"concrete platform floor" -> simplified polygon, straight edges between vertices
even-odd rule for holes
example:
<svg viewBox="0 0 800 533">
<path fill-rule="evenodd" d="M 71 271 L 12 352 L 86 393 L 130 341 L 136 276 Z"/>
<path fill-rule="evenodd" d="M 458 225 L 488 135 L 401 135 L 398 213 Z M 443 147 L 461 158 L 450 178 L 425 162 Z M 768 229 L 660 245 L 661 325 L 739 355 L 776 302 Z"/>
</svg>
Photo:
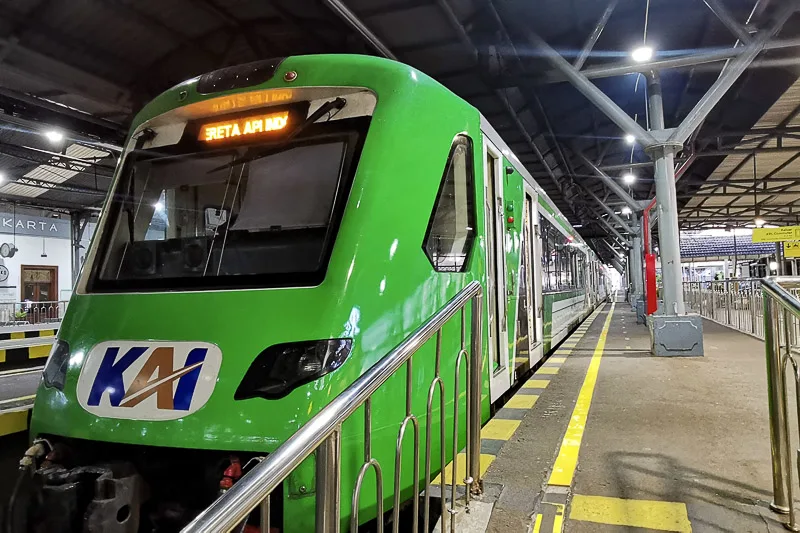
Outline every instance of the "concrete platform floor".
<svg viewBox="0 0 800 533">
<path fill-rule="evenodd" d="M 639 531 L 749 532 L 784 531 L 779 517 L 768 509 L 772 488 L 767 409 L 764 349 L 762 342 L 709 321 L 704 321 L 705 358 L 656 358 L 649 355 L 649 330 L 637 323 L 629 305 L 618 302 L 611 321 L 578 456 L 578 465 L 571 486 L 562 490 L 565 503 L 563 530 L 569 533 Z M 609 304 L 596 320 L 492 464 L 484 482 L 498 494 L 487 531 L 533 531 L 537 513 L 542 513 L 544 491 L 609 309 Z M 538 532 L 559 530 L 558 520 L 544 518 Z"/>
</svg>

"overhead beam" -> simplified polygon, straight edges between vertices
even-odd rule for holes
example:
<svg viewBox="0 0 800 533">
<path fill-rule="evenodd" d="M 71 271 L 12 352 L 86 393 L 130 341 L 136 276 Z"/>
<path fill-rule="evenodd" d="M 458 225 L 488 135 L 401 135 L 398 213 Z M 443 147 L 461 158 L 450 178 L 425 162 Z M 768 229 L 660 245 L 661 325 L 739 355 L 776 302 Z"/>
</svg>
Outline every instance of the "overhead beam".
<svg viewBox="0 0 800 533">
<path fill-rule="evenodd" d="M 743 26 L 738 23 L 720 0 L 702 0 L 714 14 L 738 39 L 740 41 L 747 44 L 751 42 L 751 36 Z"/>
<path fill-rule="evenodd" d="M 588 79 L 596 79 L 644 73 L 654 70 L 659 70 L 691 68 L 704 64 L 725 61 L 738 57 L 746 52 L 746 47 L 718 49 L 697 53 L 633 64 L 629 62 L 586 68 L 580 72 Z M 560 83 L 569 80 L 564 73 L 556 68 L 531 81 L 540 84 Z M 800 37 L 769 41 L 762 50 L 775 50 L 796 47 L 800 46 Z M 501 78 L 499 81 L 509 85 L 518 83 L 514 76 Z"/>
<path fill-rule="evenodd" d="M 586 61 L 605 28 L 618 3 L 618 0 L 611 0 L 589 36 L 577 58 L 575 60 L 573 64 L 575 69 L 580 70 Z"/>
<path fill-rule="evenodd" d="M 520 30 L 523 31 L 531 45 L 543 52 L 545 58 L 553 67 L 562 72 L 567 79 L 574 85 L 576 89 L 599 108 L 627 134 L 633 135 L 642 145 L 648 146 L 657 143 L 656 139 L 623 110 L 609 97 L 587 79 L 585 75 L 576 69 L 554 49 L 525 25 L 520 25 Z"/>
<path fill-rule="evenodd" d="M 13 46 L 15 52 L 0 65 L 0 75 L 6 79 L 3 85 L 7 86 L 14 78 L 21 79 L 26 79 L 41 86 L 56 87 L 101 107 L 123 111 L 129 115 L 132 111 L 132 100 L 130 92 L 126 89 L 93 75 L 17 44 Z M 6 39 L 0 37 L 0 47 L 10 44 Z"/>
<path fill-rule="evenodd" d="M 790 16 L 799 8 L 796 2 L 786 2 L 779 10 L 772 24 L 769 28 L 758 33 L 752 43 L 743 47 L 743 53 L 728 63 L 722 73 L 677 128 L 669 137 L 669 142 L 682 144 L 688 139 L 752 62 L 764 49 L 767 44 L 781 29 Z"/>
<path fill-rule="evenodd" d="M 606 174 L 580 152 L 573 148 L 573 151 L 585 165 L 591 169 L 593 173 L 603 181 L 607 186 L 635 212 L 641 211 L 642 207 L 639 202 L 632 198 L 616 181 Z"/>
<path fill-rule="evenodd" d="M 340 0 L 322 0 L 325 5 L 329 8 L 349 26 L 353 29 L 376 50 L 386 57 L 397 61 L 397 58 L 387 46 Z"/>
<path fill-rule="evenodd" d="M 608 206 L 603 202 L 588 188 L 584 187 L 584 190 L 595 202 L 604 211 L 626 232 L 632 235 L 634 235 L 636 232 Z"/>
</svg>

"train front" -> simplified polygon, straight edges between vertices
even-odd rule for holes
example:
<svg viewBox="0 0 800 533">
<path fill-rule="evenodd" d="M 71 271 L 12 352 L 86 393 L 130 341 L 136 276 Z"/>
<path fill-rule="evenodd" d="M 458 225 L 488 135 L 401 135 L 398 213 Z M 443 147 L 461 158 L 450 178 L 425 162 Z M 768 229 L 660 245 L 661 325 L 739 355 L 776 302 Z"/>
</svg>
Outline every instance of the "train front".
<svg viewBox="0 0 800 533">
<path fill-rule="evenodd" d="M 401 311 L 412 291 L 397 290 L 392 305 L 383 300 L 387 276 L 400 278 L 411 287 L 425 282 L 431 271 L 421 251 L 418 242 L 398 241 L 405 230 L 423 235 L 425 220 L 409 223 L 409 228 L 389 228 L 386 221 L 399 214 L 386 200 L 397 192 L 364 185 L 379 160 L 414 168 L 412 159 L 392 161 L 392 147 L 373 137 L 398 138 L 392 127 L 404 128 L 400 119 L 374 134 L 379 93 L 411 82 L 408 67 L 372 58 L 300 57 L 223 69 L 177 86 L 154 100 L 137 116 L 77 288 L 43 375 L 31 421 L 30 469 L 17 480 L 10 521 L 14 532 L 37 531 L 176 531 L 263 457 L 268 454 L 404 337 L 407 331 L 387 326 L 386 315 Z M 306 531 L 313 514 L 313 463 L 291 475 L 273 512 L 273 524 L 294 524 L 282 531 Z M 431 313 L 441 301 L 433 299 L 419 306 L 420 317 Z M 414 103 L 410 100 L 394 104 L 414 116 Z M 433 198 L 436 178 L 424 192 Z M 443 136 L 445 154 L 452 135 Z"/>
</svg>

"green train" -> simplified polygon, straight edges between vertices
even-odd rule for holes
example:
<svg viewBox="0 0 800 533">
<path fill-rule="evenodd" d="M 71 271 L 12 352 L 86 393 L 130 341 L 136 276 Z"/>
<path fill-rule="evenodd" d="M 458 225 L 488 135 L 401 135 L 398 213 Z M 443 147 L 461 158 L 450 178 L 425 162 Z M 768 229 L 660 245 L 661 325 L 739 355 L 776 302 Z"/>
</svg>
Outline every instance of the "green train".
<svg viewBox="0 0 800 533">
<path fill-rule="evenodd" d="M 292 56 L 218 70 L 181 83 L 152 100 L 135 118 L 84 267 L 43 374 L 31 418 L 31 447 L 22 463 L 28 465 L 15 486 L 6 529 L 13 532 L 178 531 L 255 461 L 273 450 L 474 279 L 484 286 L 483 422 L 508 390 L 608 296 L 607 271 L 479 111 L 431 78 L 404 64 L 365 55 Z M 315 469 L 309 460 L 289 476 L 272 502 L 274 529 L 282 532 L 313 530 Z M 393 464 L 397 432 L 404 415 L 405 376 L 392 377 L 373 398 L 372 454 L 385 464 Z M 342 510 L 349 517 L 349 496 L 361 459 L 364 419 L 354 416 L 343 425 Z M 442 340 L 443 367 L 452 366 L 459 348 L 458 324 L 446 324 Z M 366 477 L 360 514 L 362 523 L 376 520 L 374 477 Z M 414 367 L 414 383 L 429 383 L 434 370 L 432 342 Z M 410 467 L 403 469 L 401 484 L 404 501 L 417 492 Z M 392 507 L 394 478 L 388 467 L 384 473 L 385 509 Z M 411 402 L 424 413 L 426 384 Z M 435 444 L 433 472 L 442 470 Z M 444 377 L 446 390 L 453 391 L 453 376 Z"/>
</svg>

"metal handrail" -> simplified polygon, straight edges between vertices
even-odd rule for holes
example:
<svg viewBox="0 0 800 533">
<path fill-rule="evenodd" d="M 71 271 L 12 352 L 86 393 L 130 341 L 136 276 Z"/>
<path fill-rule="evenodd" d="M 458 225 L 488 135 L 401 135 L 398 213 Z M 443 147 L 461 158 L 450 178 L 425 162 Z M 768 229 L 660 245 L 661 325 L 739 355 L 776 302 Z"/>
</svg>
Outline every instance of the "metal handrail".
<svg viewBox="0 0 800 533">
<path fill-rule="evenodd" d="M 373 366 L 304 425 L 273 453 L 264 459 L 184 528 L 181 533 L 211 533 L 228 532 L 242 523 L 257 506 L 261 505 L 262 515 L 268 518 L 262 521 L 262 531 L 269 531 L 269 496 L 304 460 L 317 450 L 317 516 L 316 531 L 321 532 L 339 532 L 340 444 L 342 423 L 360 407 L 365 405 L 365 460 L 361 473 L 378 462 L 370 458 L 370 398 L 384 383 L 407 363 L 409 377 L 411 358 L 432 337 L 437 336 L 436 376 L 427 397 L 429 406 L 438 380 L 441 394 L 444 390 L 439 373 L 441 328 L 461 310 L 462 314 L 462 349 L 457 356 L 456 373 L 463 355 L 468 359 L 467 380 L 467 470 L 465 498 L 468 505 L 470 493 L 479 492 L 480 408 L 482 353 L 481 326 L 482 304 L 482 289 L 479 282 L 473 280 L 439 311 Z M 471 334 L 469 351 L 465 350 L 465 305 L 471 301 Z M 441 464 L 442 498 L 444 507 L 444 468 Z M 452 504 L 455 508 L 455 472 L 453 473 Z M 455 512 L 454 508 L 443 513 L 442 519 Z M 451 531 L 455 531 L 455 520 L 451 519 Z M 426 479 L 430 474 L 430 467 L 426 465 Z M 400 436 L 407 424 L 404 419 Z M 361 474 L 355 490 L 360 488 Z M 382 524 L 379 512 L 379 532 Z M 453 456 L 454 471 L 457 462 Z M 430 443 L 430 430 L 426 436 Z M 441 415 L 444 424 L 444 411 Z"/>
<path fill-rule="evenodd" d="M 759 338 L 763 338 L 763 317 L 761 316 L 762 304 L 761 278 L 734 278 L 722 280 L 694 281 L 683 281 L 684 297 L 687 307 L 698 313 L 703 317 Z"/>
<path fill-rule="evenodd" d="M 788 366 L 792 365 L 796 396 L 800 401 L 800 366 L 793 355 L 797 348 L 798 326 L 800 319 L 800 299 L 788 289 L 800 289 L 800 277 L 783 276 L 762 279 L 762 288 L 764 312 L 764 334 L 767 369 L 769 413 L 772 468 L 773 476 L 773 500 L 770 505 L 774 511 L 788 515 L 788 522 L 783 524 L 789 530 L 798 531 L 793 499 L 792 460 L 790 453 L 790 427 L 788 421 L 789 404 L 785 380 Z M 798 467 L 800 470 L 800 449 L 798 449 Z M 800 408 L 799 402 L 795 409 Z"/>
</svg>

